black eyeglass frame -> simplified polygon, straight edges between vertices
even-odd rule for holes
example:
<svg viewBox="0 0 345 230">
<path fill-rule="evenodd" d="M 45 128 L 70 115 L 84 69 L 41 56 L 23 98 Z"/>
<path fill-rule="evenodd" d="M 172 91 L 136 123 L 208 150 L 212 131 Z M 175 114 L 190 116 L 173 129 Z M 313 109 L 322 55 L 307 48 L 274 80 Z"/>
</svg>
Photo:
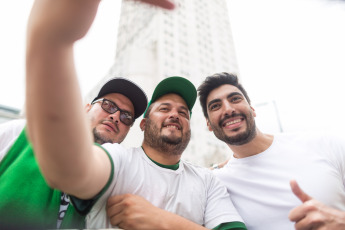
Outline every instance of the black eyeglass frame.
<svg viewBox="0 0 345 230">
<path fill-rule="evenodd" d="M 131 126 L 134 123 L 135 119 L 133 115 L 128 111 L 120 109 L 115 102 L 112 101 L 105 98 L 101 98 L 92 102 L 91 105 L 92 105 L 98 102 L 102 102 L 101 104 L 101 108 L 105 111 L 110 114 L 113 114 L 117 112 L 118 111 L 120 111 L 120 121 L 127 126 Z M 109 102 L 113 109 L 111 112 L 108 108 L 107 109 L 104 105 L 105 102 Z M 130 122 L 130 123 L 126 121 L 126 118 L 127 120 L 129 115 L 131 119 Z"/>
</svg>

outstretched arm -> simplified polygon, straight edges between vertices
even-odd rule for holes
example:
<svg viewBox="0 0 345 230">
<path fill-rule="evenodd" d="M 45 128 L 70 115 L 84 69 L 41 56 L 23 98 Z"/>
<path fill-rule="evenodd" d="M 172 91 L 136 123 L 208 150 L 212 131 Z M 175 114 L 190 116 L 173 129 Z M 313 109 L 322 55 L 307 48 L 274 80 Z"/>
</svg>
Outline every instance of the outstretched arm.
<svg viewBox="0 0 345 230">
<path fill-rule="evenodd" d="M 82 100 L 74 65 L 73 48 L 74 43 L 85 35 L 93 22 L 100 0 L 36 0 L 34 4 L 29 18 L 27 40 L 26 83 L 26 106 L 29 137 L 33 144 L 35 154 L 44 177 L 51 186 L 82 198 L 89 198 L 96 194 L 105 185 L 110 173 L 110 162 L 106 157 L 105 153 L 94 154 L 92 144 L 92 138 L 89 126 L 82 108 Z M 89 189 L 85 189 L 90 182 Z"/>
<path fill-rule="evenodd" d="M 290 181 L 291 188 L 293 192 L 303 203 L 303 204 L 291 210 L 289 215 L 289 219 L 295 223 L 295 228 L 298 230 L 308 229 L 323 230 L 338 230 L 345 229 L 345 212 L 329 207 L 325 205 L 314 199 L 304 192 L 299 186 L 296 181 Z"/>
<path fill-rule="evenodd" d="M 82 107 L 82 100 L 74 65 L 73 46 L 75 42 L 86 35 L 96 15 L 100 0 L 35 0 L 29 19 L 27 34 L 26 89 L 26 106 L 29 137 L 33 145 L 36 157 L 42 173 L 49 184 L 54 187 L 81 198 L 90 198 L 99 192 L 108 180 L 111 168 L 109 159 L 101 149 L 92 145 L 92 138 L 89 126 Z M 157 5 L 170 2 L 166 0 L 145 0 Z"/>
</svg>

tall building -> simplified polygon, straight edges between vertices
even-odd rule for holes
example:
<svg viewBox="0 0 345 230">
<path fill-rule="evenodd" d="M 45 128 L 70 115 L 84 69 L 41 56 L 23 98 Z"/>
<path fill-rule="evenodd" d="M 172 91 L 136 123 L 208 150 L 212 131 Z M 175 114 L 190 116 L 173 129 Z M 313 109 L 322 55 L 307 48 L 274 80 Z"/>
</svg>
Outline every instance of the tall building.
<svg viewBox="0 0 345 230">
<path fill-rule="evenodd" d="M 137 83 L 143 88 L 150 98 L 154 88 L 163 78 L 170 76 L 181 76 L 187 78 L 198 87 L 205 77 L 218 72 L 227 72 L 238 73 L 238 69 L 227 7 L 225 0 L 176 0 L 177 9 L 173 11 L 167 11 L 136 1 L 123 0 L 122 4 L 117 43 L 116 59 L 108 74 L 89 95 L 89 99 L 93 98 L 97 93 L 101 85 L 110 78 L 116 76 L 126 77 Z M 215 138 L 213 134 L 208 131 L 205 119 L 202 114 L 201 107 L 198 100 L 193 110 L 191 122 L 192 134 L 191 141 L 183 155 L 183 158 L 199 165 L 206 166 L 226 159 L 231 155 L 228 147 Z M 143 136 L 139 128 L 139 118 L 123 143 L 128 146 L 140 146 Z"/>
</svg>

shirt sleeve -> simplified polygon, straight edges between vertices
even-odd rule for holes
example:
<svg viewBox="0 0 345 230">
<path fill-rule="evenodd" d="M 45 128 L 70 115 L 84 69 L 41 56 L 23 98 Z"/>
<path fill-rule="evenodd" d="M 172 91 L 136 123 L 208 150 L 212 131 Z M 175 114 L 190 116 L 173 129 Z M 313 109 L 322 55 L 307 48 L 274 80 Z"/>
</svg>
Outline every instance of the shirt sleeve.
<svg viewBox="0 0 345 230">
<path fill-rule="evenodd" d="M 16 119 L 18 120 L 13 120 L 0 124 L 0 161 L 1 161 L 20 134 L 23 129 L 24 129 L 26 122 L 25 120 L 21 119 Z"/>
<path fill-rule="evenodd" d="M 109 179 L 107 183 L 101 191 L 94 197 L 90 199 L 86 200 L 80 199 L 74 196 L 70 196 L 71 201 L 73 205 L 79 214 L 83 215 L 87 215 L 93 206 L 97 201 L 105 192 L 109 187 L 113 179 L 114 171 L 114 166 L 113 161 L 109 154 L 107 150 L 101 146 L 95 143 L 95 145 L 96 145 L 103 149 L 107 154 L 110 159 L 111 165 L 111 173 Z"/>
<path fill-rule="evenodd" d="M 214 228 L 221 224 L 228 223 L 236 222 L 243 223 L 240 225 L 245 226 L 243 220 L 238 213 L 231 200 L 231 198 L 225 186 L 210 172 L 210 180 L 207 193 L 207 203 L 205 213 L 205 227 L 210 228 Z"/>
</svg>

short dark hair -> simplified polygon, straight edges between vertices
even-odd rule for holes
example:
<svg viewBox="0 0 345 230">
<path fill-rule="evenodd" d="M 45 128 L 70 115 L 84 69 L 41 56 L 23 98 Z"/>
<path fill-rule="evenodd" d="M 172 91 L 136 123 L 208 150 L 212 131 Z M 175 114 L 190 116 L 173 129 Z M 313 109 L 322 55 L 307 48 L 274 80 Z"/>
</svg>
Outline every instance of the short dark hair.
<svg viewBox="0 0 345 230">
<path fill-rule="evenodd" d="M 208 96 L 211 91 L 225 84 L 229 84 L 234 86 L 238 88 L 242 93 L 250 105 L 250 103 L 251 103 L 247 93 L 241 84 L 239 83 L 237 75 L 229 73 L 223 72 L 221 73 L 217 73 L 213 75 L 207 77 L 198 88 L 199 98 L 202 109 L 205 117 L 208 118 L 206 101 Z"/>
</svg>

